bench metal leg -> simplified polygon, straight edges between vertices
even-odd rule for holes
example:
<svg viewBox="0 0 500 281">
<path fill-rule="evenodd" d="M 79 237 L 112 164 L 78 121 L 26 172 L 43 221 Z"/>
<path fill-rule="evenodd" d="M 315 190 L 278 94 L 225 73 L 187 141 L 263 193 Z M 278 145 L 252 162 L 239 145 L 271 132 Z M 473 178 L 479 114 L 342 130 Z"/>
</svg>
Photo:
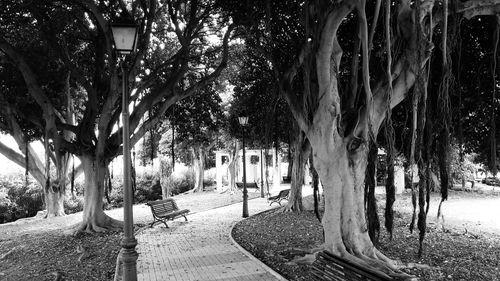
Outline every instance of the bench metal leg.
<svg viewBox="0 0 500 281">
<path fill-rule="evenodd" d="M 165 224 L 166 228 L 169 228 L 166 222 L 166 220 L 161 221 Z"/>
<path fill-rule="evenodd" d="M 159 222 L 163 222 L 167 229 L 168 228 L 169 228 L 165 220 L 161 220 L 161 219 L 154 218 L 154 221 L 150 224 L 150 228 L 152 228 L 154 225 L 155 224 Z"/>
<path fill-rule="evenodd" d="M 160 221 L 155 218 L 157 217 L 154 217 L 154 219 L 152 223 L 150 224 L 150 228 L 152 228 L 156 222 Z"/>
</svg>

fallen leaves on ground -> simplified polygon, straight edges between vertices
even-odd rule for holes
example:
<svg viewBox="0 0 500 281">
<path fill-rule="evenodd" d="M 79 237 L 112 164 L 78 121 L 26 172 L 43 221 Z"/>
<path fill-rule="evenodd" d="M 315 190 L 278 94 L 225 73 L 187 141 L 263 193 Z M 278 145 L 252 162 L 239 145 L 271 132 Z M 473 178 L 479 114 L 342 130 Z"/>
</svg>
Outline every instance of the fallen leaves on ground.
<svg viewBox="0 0 500 281">
<path fill-rule="evenodd" d="M 22 223 L 12 223 L 4 225 L 0 228 L 0 281 L 22 281 L 26 280 L 43 281 L 63 280 L 81 281 L 96 280 L 100 281 L 113 280 L 117 255 L 120 249 L 120 242 L 123 236 L 123 232 L 83 233 L 73 236 L 62 233 L 79 221 L 74 221 L 75 216 L 70 216 L 47 219 L 31 219 Z M 242 193 L 237 190 L 234 194 L 222 193 L 211 190 L 174 197 L 180 207 L 190 209 L 192 214 L 236 203 L 242 201 Z M 139 219 L 136 225 L 136 235 L 151 222 L 151 214 L 147 208 L 147 216 Z M 261 193 L 251 192 L 249 198 L 259 197 Z M 56 279 L 59 275 L 61 279 Z"/>
<path fill-rule="evenodd" d="M 0 245 L 0 253 L 10 248 L 18 248 L 7 257 L 0 261 L 0 280 L 11 281 L 16 280 L 55 280 L 57 275 L 61 275 L 66 280 L 111 280 L 114 274 L 116 257 L 120 248 L 121 233 L 114 232 L 87 234 L 81 234 L 74 236 L 63 235 L 58 231 L 51 231 L 35 234 L 27 234 L 4 241 Z"/>
<path fill-rule="evenodd" d="M 500 235 L 491 233 L 472 233 L 463 229 L 450 227 L 444 231 L 429 224 L 424 243 L 424 254 L 418 259 L 418 230 L 410 235 L 409 231 L 410 213 L 401 213 L 396 210 L 395 215 L 395 226 L 393 240 L 389 240 L 386 231 L 381 229 L 381 239 L 378 247 L 384 254 L 406 266 L 403 270 L 408 273 L 418 277 L 423 280 L 500 280 Z M 292 262 L 295 257 L 305 255 L 310 250 L 322 244 L 323 229 L 320 223 L 311 210 L 299 213 L 282 212 L 282 208 L 268 211 L 252 217 L 237 224 L 233 230 L 232 234 L 235 240 L 252 254 L 289 280 L 312 280 L 311 265 L 298 265 Z M 383 214 L 383 208 L 378 212 Z"/>
</svg>

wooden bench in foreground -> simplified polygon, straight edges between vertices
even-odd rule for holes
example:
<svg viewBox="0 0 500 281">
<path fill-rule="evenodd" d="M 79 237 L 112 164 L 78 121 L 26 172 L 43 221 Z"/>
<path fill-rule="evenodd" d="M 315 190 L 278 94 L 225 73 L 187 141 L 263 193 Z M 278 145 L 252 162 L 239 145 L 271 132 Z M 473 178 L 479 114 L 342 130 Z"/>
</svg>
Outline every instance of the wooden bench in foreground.
<svg viewBox="0 0 500 281">
<path fill-rule="evenodd" d="M 381 272 L 379 272 L 366 268 L 325 251 L 321 251 L 317 256 L 315 261 L 312 265 L 312 273 L 315 280 L 353 281 L 387 281 L 396 280 Z"/>
<path fill-rule="evenodd" d="M 146 204 L 150 206 L 154 220 L 150 225 L 152 228 L 154 224 L 158 222 L 163 222 L 168 229 L 166 221 L 169 220 L 173 220 L 179 217 L 184 217 L 187 222 L 186 214 L 191 212 L 187 209 L 180 210 L 177 205 L 174 199 L 168 198 L 164 200 L 151 201 Z"/>
<path fill-rule="evenodd" d="M 254 188 L 256 192 L 260 190 L 259 185 L 258 187 L 257 183 L 253 182 L 251 183 L 246 183 L 247 189 Z M 236 185 L 238 189 L 242 189 L 244 188 L 243 183 L 244 182 L 236 182 Z"/>
<path fill-rule="evenodd" d="M 278 195 L 268 197 L 268 201 L 272 201 L 270 203 L 270 207 L 273 203 L 278 203 L 281 207 L 281 202 L 282 200 L 286 200 L 288 201 L 290 189 L 284 189 L 286 190 L 281 190 Z"/>
</svg>

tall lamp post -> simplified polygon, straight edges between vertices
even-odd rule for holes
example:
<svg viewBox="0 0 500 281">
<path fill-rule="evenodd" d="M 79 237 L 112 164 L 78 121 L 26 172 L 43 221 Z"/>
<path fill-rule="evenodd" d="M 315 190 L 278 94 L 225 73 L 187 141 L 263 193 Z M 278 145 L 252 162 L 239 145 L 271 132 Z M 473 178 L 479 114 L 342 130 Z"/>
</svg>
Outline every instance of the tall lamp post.
<svg viewBox="0 0 500 281">
<path fill-rule="evenodd" d="M 246 165 L 245 144 L 245 128 L 248 123 L 248 116 L 242 116 L 238 117 L 239 122 L 242 127 L 243 137 L 242 135 L 243 156 L 243 180 L 242 178 L 243 184 L 243 212 L 242 216 L 245 218 L 249 216 L 248 209 L 248 192 L 246 182 Z"/>
<path fill-rule="evenodd" d="M 127 67 L 128 55 L 133 53 L 136 48 L 138 32 L 138 27 L 130 16 L 124 12 L 117 21 L 111 24 L 112 33 L 115 45 L 115 50 L 121 58 L 122 84 L 122 111 L 123 133 L 123 174 L 124 204 L 124 236 L 121 242 L 121 249 L 119 255 L 123 280 L 128 281 L 137 281 L 137 274 L 136 263 L 138 258 L 138 254 L 135 249 L 137 242 L 134 236 L 133 225 L 133 211 L 132 206 L 133 202 L 131 184 L 131 174 L 130 170 L 131 166 L 130 152 L 129 109 L 128 71 Z"/>
</svg>

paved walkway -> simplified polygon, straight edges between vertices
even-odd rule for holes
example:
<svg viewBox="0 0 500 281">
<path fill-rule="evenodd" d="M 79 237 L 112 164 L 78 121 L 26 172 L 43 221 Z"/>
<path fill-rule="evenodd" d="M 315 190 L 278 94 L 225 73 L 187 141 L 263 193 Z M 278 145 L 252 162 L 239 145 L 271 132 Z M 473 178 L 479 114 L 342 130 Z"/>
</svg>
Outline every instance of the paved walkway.
<svg viewBox="0 0 500 281">
<path fill-rule="evenodd" d="M 242 281 L 267 280 L 286 280 L 259 261 L 243 252 L 240 247 L 233 244 L 230 234 L 231 228 L 236 222 L 242 220 L 242 202 L 224 207 L 189 215 L 187 223 L 181 218 L 169 223 L 169 229 L 158 223 L 154 228 L 148 228 L 137 235 L 139 256 L 138 265 L 138 280 L 157 281 L 170 280 L 174 281 L 236 280 Z M 249 200 L 249 213 L 252 215 L 270 208 L 265 198 Z"/>
</svg>

